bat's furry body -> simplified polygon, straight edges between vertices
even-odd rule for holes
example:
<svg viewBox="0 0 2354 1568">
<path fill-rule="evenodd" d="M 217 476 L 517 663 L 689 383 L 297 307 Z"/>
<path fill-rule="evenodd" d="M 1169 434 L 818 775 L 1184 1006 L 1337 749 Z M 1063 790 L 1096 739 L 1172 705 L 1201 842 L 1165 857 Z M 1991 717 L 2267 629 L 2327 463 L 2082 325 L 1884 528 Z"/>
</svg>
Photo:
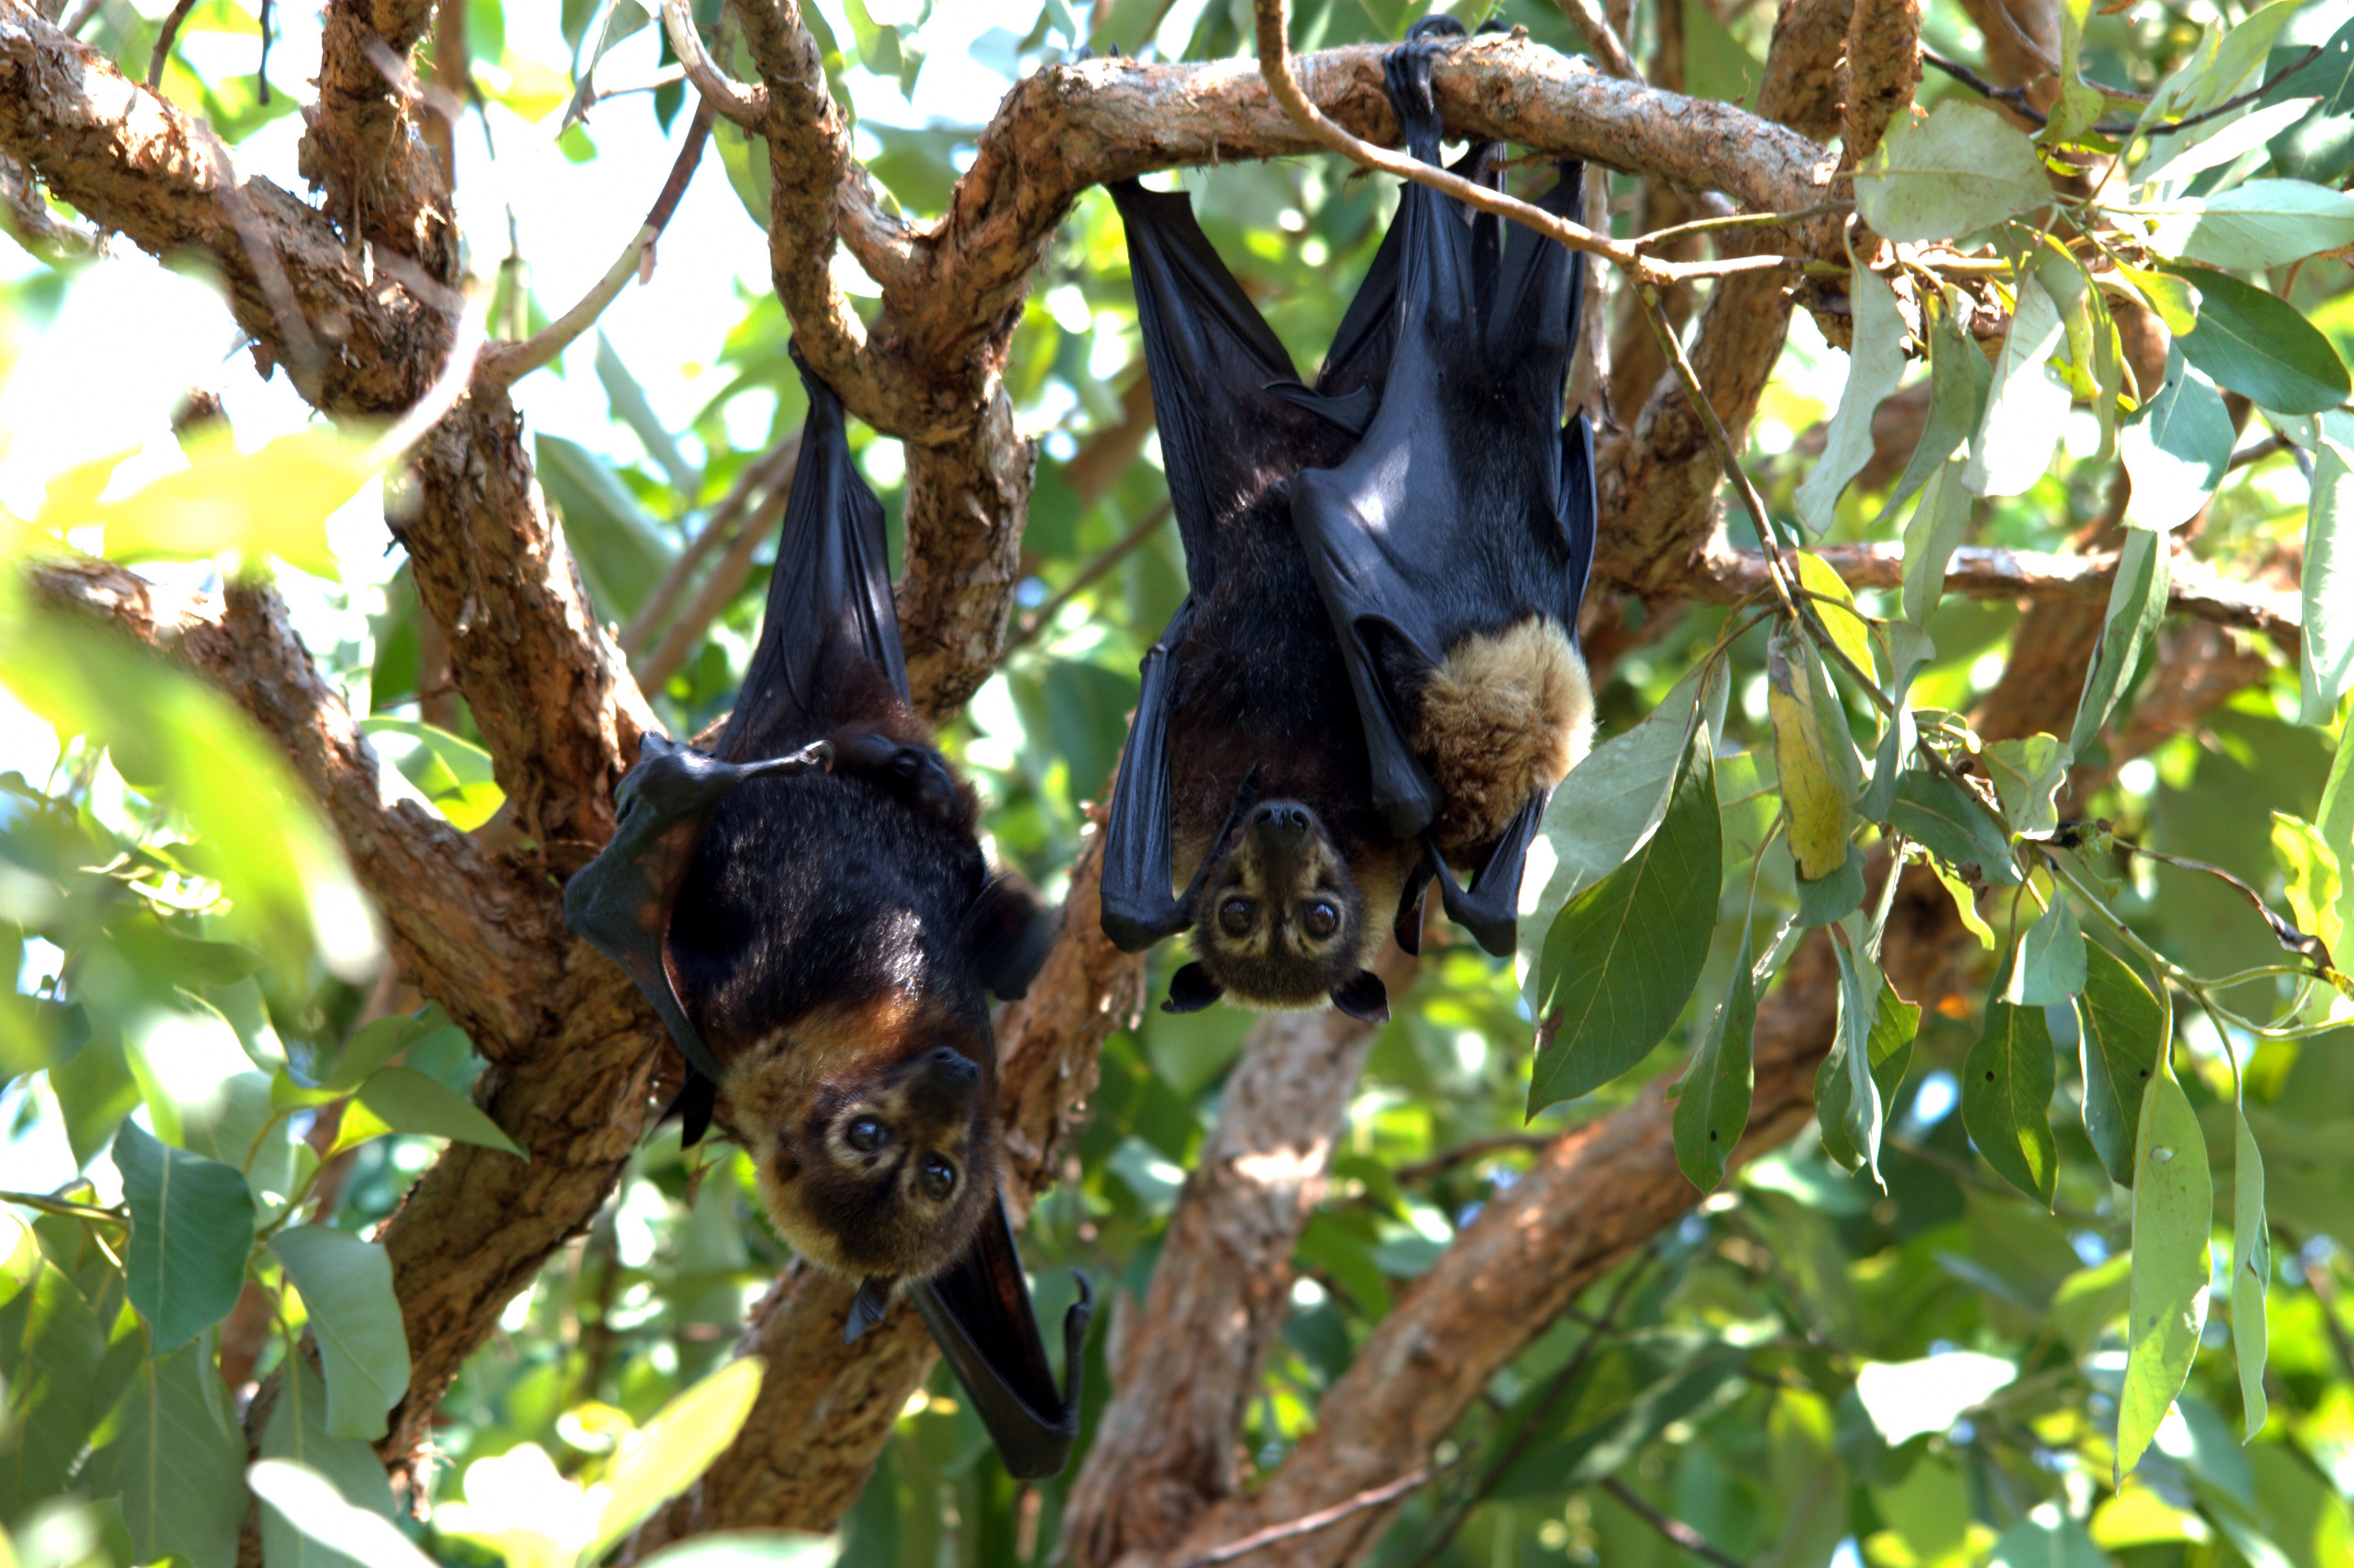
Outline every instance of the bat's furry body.
<svg viewBox="0 0 2354 1568">
<path fill-rule="evenodd" d="M 1371 963 L 1386 931 L 1413 945 L 1426 881 L 1439 878 L 1449 910 L 1493 950 L 1509 950 L 1523 855 L 1550 790 L 1585 750 L 1594 702 L 1574 630 L 1594 541 L 1590 441 L 1582 418 L 1562 425 L 1562 387 L 1575 331 L 1582 263 L 1547 240 L 1465 215 L 1452 200 L 1412 185 L 1312 391 L 1291 382 L 1290 361 L 1199 231 L 1182 196 L 1147 193 L 1131 182 L 1111 187 L 1123 216 L 1173 506 L 1184 537 L 1192 594 L 1152 653 L 1108 828 L 1105 927 L 1126 947 L 1192 928 L 1198 958 L 1172 978 L 1170 1006 L 1185 1011 L 1224 996 L 1254 1007 L 1334 1005 L 1370 1017 L 1386 1011 Z M 1416 156 L 1437 163 L 1439 128 L 1428 79 L 1443 22 L 1424 24 L 1389 59 L 1390 88 Z M 1579 190 L 1574 169 L 1547 203 L 1566 207 Z M 1479 874 L 1466 894 L 1455 872 Z"/>
</svg>

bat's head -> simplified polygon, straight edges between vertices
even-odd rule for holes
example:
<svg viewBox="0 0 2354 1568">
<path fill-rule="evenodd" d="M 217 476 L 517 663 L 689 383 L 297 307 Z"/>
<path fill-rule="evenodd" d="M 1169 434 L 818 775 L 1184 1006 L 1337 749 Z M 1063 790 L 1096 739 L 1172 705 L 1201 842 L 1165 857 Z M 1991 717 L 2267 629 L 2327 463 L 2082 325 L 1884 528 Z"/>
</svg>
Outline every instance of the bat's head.
<svg viewBox="0 0 2354 1568">
<path fill-rule="evenodd" d="M 926 1016 L 932 1009 L 906 1009 L 894 999 L 881 1006 L 853 1009 L 788 1028 L 783 1045 L 730 1072 L 727 1091 L 738 1129 L 757 1162 L 762 1196 L 779 1230 L 802 1256 L 850 1277 L 931 1276 L 964 1252 L 996 1194 L 1000 1161 L 991 1085 L 981 1063 L 990 1048 L 987 1023 Z"/>
<path fill-rule="evenodd" d="M 1319 813 L 1295 800 L 1259 802 L 1214 852 L 1201 881 L 1194 928 L 1198 962 L 1185 966 L 1172 981 L 1170 1011 L 1193 1011 L 1225 994 L 1245 1006 L 1275 1009 L 1311 1008 L 1327 1001 L 1358 1017 L 1386 1016 L 1386 994 L 1368 966 L 1384 934 L 1376 909 Z"/>
</svg>

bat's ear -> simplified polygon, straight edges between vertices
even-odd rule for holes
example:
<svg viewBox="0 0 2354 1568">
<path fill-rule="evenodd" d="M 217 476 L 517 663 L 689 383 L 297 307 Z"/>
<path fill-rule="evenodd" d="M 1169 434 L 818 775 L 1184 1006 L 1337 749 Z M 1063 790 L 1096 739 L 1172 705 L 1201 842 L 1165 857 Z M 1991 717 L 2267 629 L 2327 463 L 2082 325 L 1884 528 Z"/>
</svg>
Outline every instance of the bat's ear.
<svg viewBox="0 0 2354 1568">
<path fill-rule="evenodd" d="M 987 885 L 966 916 L 965 938 L 982 981 L 1002 1001 L 1023 998 L 1044 961 L 1060 924 L 1059 914 L 1045 908 L 1030 885 L 1020 876 L 1002 873 Z"/>
<path fill-rule="evenodd" d="M 1189 962 L 1179 969 L 1172 977 L 1169 998 L 1162 1003 L 1162 1011 L 1173 1013 L 1190 1013 L 1207 1008 L 1222 996 L 1223 989 L 1199 962 Z"/>
<path fill-rule="evenodd" d="M 710 1126 L 716 1107 L 716 1086 L 710 1078 L 690 1067 L 685 1081 L 663 1117 L 677 1114 L 682 1119 L 682 1147 L 691 1147 L 701 1139 Z"/>
<path fill-rule="evenodd" d="M 873 1276 L 864 1279 L 852 1304 L 845 1322 L 843 1339 L 844 1345 L 854 1343 L 864 1332 L 881 1320 L 887 1308 L 892 1289 L 896 1282 L 893 1276 Z"/>
<path fill-rule="evenodd" d="M 1332 1005 L 1343 1013 L 1364 1022 L 1377 1023 L 1385 1022 L 1390 1016 L 1386 989 L 1380 978 L 1370 970 L 1360 970 L 1352 980 L 1330 992 Z"/>
</svg>

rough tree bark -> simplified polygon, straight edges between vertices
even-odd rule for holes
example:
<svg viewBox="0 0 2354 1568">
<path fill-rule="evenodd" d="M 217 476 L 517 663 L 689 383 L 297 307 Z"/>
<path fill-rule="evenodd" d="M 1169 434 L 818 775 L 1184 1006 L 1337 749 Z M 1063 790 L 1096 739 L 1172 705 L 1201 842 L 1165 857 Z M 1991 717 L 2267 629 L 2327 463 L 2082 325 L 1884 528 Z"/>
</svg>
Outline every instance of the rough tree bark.
<svg viewBox="0 0 2354 1568">
<path fill-rule="evenodd" d="M 514 408 L 496 377 L 480 368 L 388 490 L 387 509 L 511 802 L 514 831 L 493 844 L 378 794 L 376 760 L 264 587 L 176 601 L 103 562 L 57 561 L 31 574 L 45 599 L 141 638 L 228 692 L 296 763 L 384 912 L 398 962 L 465 1027 L 490 1065 L 476 1095 L 532 1160 L 452 1145 L 385 1226 L 416 1372 L 380 1451 L 402 1473 L 422 1454 L 434 1406 L 504 1305 L 606 1201 L 673 1064 L 652 1014 L 616 969 L 562 931 L 556 887 L 610 832 L 610 790 L 653 716 L 594 615 L 536 486 Z M 1020 303 L 1055 227 L 1087 185 L 1154 169 L 1311 151 L 1248 61 L 1150 66 L 1115 58 L 1041 69 L 1010 93 L 942 216 L 911 222 L 882 211 L 790 0 L 734 0 L 760 83 L 721 91 L 769 143 L 775 285 L 808 355 L 861 418 L 908 443 L 908 570 L 897 594 L 920 705 L 937 717 L 961 705 L 1000 656 L 1033 466 L 1000 378 Z M 1325 1403 L 1320 1429 L 1247 1498 L 1214 1447 L 1276 1321 L 1291 1233 L 1313 1204 L 1326 1128 L 1363 1049 L 1348 1026 L 1313 1020 L 1268 1032 L 1230 1100 L 1219 1165 L 1191 1183 L 1150 1320 L 1191 1334 L 1232 1311 L 1247 1329 L 1196 1391 L 1203 1416 L 1167 1454 L 1136 1439 L 1132 1414 L 1154 1386 L 1151 1353 L 1126 1359 L 1114 1414 L 1074 1505 L 1081 1561 L 1152 1563 L 1328 1505 L 1414 1468 L 1494 1368 L 1599 1271 L 1674 1220 L 1688 1203 L 1656 1095 L 1559 1139 L 1405 1298 Z M 405 61 L 433 19 L 427 0 L 328 0 L 323 72 L 302 155 L 319 205 L 240 172 L 212 133 L 58 28 L 31 0 L 0 0 L 0 172 L 19 228 L 48 217 L 27 178 L 150 254 L 193 253 L 217 276 L 263 371 L 282 366 L 322 413 L 343 421 L 391 418 L 427 395 L 456 343 L 458 240 L 445 175 L 419 136 L 423 105 Z M 1907 0 L 1796 0 L 1785 10 L 1757 115 L 1600 74 L 1517 37 L 1479 37 L 1454 50 L 1437 75 L 1447 131 L 1594 161 L 1760 213 L 1815 207 L 1838 165 L 1818 139 L 1875 135 L 1910 94 Z M 709 1528 L 838 1520 L 932 1352 L 904 1309 L 848 1350 L 839 1345 L 842 1287 L 802 1274 L 783 1280 L 745 1335 L 770 1361 L 754 1423 L 714 1476 L 650 1523 L 641 1547 Z M 1045 974 L 999 1022 L 1017 1201 L 1055 1181 L 1105 1034 L 1140 1005 L 1140 966 L 1100 938 L 1089 843 Z M 1678 389 L 1656 375 L 1639 416 L 1606 440 L 1603 592 L 1629 589 L 1660 604 L 1743 593 L 1762 568 L 1722 537 L 1712 461 Z M 1833 1009 L 1828 961 L 1808 949 L 1760 1013 L 1753 1150 L 1799 1127 Z M 1717 282 L 1692 353 L 1707 394 L 1739 432 L 1787 322 L 1787 277 L 1754 273 Z M 1956 563 L 1963 591 L 2080 606 L 2105 590 L 2107 559 L 1985 554 Z M 1352 134 L 1394 140 L 1375 48 L 1302 56 L 1296 69 L 1310 99 Z M 1972 950 L 1943 901 L 1904 891 L 1887 969 L 1917 996 Z M 2263 666 L 2204 625 L 2168 642 L 2184 678 L 2165 723 L 2186 725 Z M 2175 605 L 2206 620 L 2278 635 L 2290 621 L 2282 597 L 2219 581 L 2178 566 Z M 864 324 L 830 281 L 838 242 L 883 286 L 881 313 Z M 1387 1514 L 1287 1544 L 1285 1561 L 1346 1562 Z M 1223 1298 L 1205 1249 L 1246 1210 L 1263 1220 Z M 1140 1523 L 1096 1503 L 1141 1465 L 1164 1487 Z M 1829 556 L 1852 581 L 1884 584 L 1893 562 L 1866 547 Z M 1831 258 L 1837 229 L 1817 223 L 1775 239 Z"/>
</svg>

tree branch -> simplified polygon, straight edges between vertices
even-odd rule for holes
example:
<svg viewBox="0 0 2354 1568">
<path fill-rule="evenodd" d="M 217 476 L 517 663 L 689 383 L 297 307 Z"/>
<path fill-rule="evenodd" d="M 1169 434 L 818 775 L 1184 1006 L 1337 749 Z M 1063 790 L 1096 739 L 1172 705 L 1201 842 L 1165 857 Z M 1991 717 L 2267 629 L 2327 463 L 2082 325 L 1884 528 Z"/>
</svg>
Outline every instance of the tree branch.
<svg viewBox="0 0 2354 1568">
<path fill-rule="evenodd" d="M 1237 1442 L 1269 1348 L 1289 1312 L 1293 1251 L 1321 1195 L 1333 1146 L 1344 1129 L 1348 1102 L 1378 1028 L 1336 1012 L 1273 1014 L 1255 1025 L 1225 1088 L 1220 1115 L 1178 1200 L 1141 1312 L 1124 1325 L 1109 1365 L 1116 1386 L 1066 1504 L 1062 1536 L 1078 1568 L 1103 1568 L 1133 1551 L 1163 1549 L 1204 1510 L 1238 1489 Z M 1394 996 L 1412 983 L 1415 962 L 1392 946 L 1379 968 Z"/>
</svg>

